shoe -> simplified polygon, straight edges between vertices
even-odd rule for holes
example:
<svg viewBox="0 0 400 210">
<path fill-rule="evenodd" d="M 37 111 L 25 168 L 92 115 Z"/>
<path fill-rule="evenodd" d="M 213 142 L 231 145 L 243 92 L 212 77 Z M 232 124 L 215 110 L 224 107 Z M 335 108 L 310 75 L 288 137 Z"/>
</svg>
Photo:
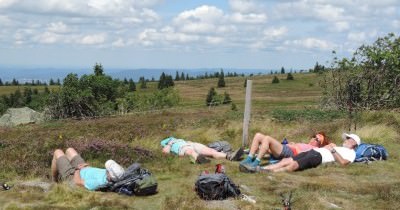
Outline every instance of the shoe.
<svg viewBox="0 0 400 210">
<path fill-rule="evenodd" d="M 240 159 L 243 154 L 244 153 L 243 148 L 239 148 L 239 149 L 233 152 L 227 154 L 227 159 L 231 161 L 236 161 L 240 160 Z"/>
<path fill-rule="evenodd" d="M 105 167 L 112 181 L 116 181 L 120 179 L 124 173 L 125 171 L 120 165 L 113 160 L 109 160 L 105 162 Z"/>
<path fill-rule="evenodd" d="M 203 155 L 199 155 L 196 160 L 195 162 L 199 164 L 209 163 L 212 162 Z"/>
<path fill-rule="evenodd" d="M 258 167 L 251 164 L 239 164 L 239 171 L 246 173 L 255 173 L 257 172 L 256 169 Z"/>
<path fill-rule="evenodd" d="M 267 174 L 272 172 L 272 171 L 268 169 L 264 169 L 266 168 L 260 166 L 256 166 L 255 171 L 259 173 L 262 173 Z"/>
<path fill-rule="evenodd" d="M 242 164 L 252 164 L 252 163 L 255 158 L 250 158 L 248 155 L 244 160 L 239 163 Z"/>
</svg>

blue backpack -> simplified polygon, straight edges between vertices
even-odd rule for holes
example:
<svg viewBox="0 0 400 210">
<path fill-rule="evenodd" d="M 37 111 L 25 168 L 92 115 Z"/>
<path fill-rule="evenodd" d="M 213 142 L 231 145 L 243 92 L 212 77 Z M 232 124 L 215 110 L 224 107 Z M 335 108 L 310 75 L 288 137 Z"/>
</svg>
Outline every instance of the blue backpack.
<svg viewBox="0 0 400 210">
<path fill-rule="evenodd" d="M 388 157 L 388 153 L 386 149 L 381 145 L 375 144 L 371 144 L 363 143 L 359 145 L 356 150 L 356 158 L 354 162 L 366 162 L 380 160 L 387 160 Z"/>
</svg>

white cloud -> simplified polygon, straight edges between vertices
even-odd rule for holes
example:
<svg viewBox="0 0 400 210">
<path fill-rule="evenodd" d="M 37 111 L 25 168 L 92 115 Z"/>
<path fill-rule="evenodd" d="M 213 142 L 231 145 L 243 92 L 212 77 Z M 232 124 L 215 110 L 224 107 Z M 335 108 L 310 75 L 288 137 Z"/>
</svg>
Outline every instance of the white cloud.
<svg viewBox="0 0 400 210">
<path fill-rule="evenodd" d="M 67 25 L 60 21 L 61 22 L 53 22 L 48 24 L 47 31 L 55 33 L 66 33 L 70 31 Z"/>
<path fill-rule="evenodd" d="M 192 10 L 188 10 L 181 13 L 174 19 L 174 22 L 178 24 L 193 21 L 198 21 L 211 23 L 222 19 L 224 18 L 224 12 L 216 7 L 212 6 L 204 5 Z"/>
<path fill-rule="evenodd" d="M 220 37 L 215 37 L 210 36 L 206 37 L 206 39 L 207 43 L 215 45 L 218 44 L 222 43 L 224 40 L 224 39 Z"/>
<path fill-rule="evenodd" d="M 248 23 L 255 24 L 262 23 L 266 22 L 267 18 L 267 16 L 268 15 L 259 13 L 261 14 L 252 13 L 248 14 L 235 13 L 231 15 L 231 18 L 233 22 L 242 23 Z"/>
<path fill-rule="evenodd" d="M 289 46 L 293 46 L 297 48 L 299 47 L 302 48 L 318 50 L 333 50 L 335 47 L 336 46 L 332 43 L 331 43 L 328 41 L 310 37 L 308 38 L 303 39 L 299 40 L 287 41 L 286 40 L 285 45 Z"/>
<path fill-rule="evenodd" d="M 341 32 L 348 30 L 350 28 L 350 24 L 346 21 L 337 21 L 339 22 L 335 22 L 334 25 L 334 31 Z"/>
<path fill-rule="evenodd" d="M 59 39 L 60 37 L 61 36 L 55 33 L 49 32 L 43 32 L 45 33 L 41 34 L 33 39 L 35 40 L 33 41 L 36 41 L 40 43 L 47 44 L 53 44 L 57 42 Z"/>
<path fill-rule="evenodd" d="M 122 38 L 119 38 L 113 42 L 112 45 L 114 47 L 125 47 L 126 45 L 126 44 Z"/>
<path fill-rule="evenodd" d="M 236 12 L 243 13 L 252 13 L 260 10 L 259 4 L 257 4 L 257 2 L 250 0 L 229 0 L 229 4 L 232 10 Z"/>
<path fill-rule="evenodd" d="M 362 42 L 366 40 L 367 39 L 367 35 L 363 32 L 351 32 L 347 35 L 347 39 L 350 41 L 357 42 Z"/>
<path fill-rule="evenodd" d="M 12 25 L 12 21 L 8 16 L 0 15 L 0 26 L 10 26 Z"/>
<path fill-rule="evenodd" d="M 78 39 L 78 43 L 86 45 L 92 45 L 101 44 L 105 42 L 106 40 L 106 35 L 104 34 L 93 34 L 91 35 L 87 35 L 83 37 L 79 40 Z"/>
<path fill-rule="evenodd" d="M 284 26 L 277 28 L 270 28 L 266 29 L 263 31 L 264 37 L 268 39 L 273 38 L 271 39 L 275 38 L 278 38 L 284 36 L 288 31 L 288 29 Z"/>
</svg>

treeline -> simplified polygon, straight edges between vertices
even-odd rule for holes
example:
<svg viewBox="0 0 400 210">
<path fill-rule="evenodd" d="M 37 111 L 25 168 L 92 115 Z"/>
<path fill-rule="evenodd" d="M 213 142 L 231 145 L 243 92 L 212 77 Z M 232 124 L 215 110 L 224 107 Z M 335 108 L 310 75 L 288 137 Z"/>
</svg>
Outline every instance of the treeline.
<svg viewBox="0 0 400 210">
<path fill-rule="evenodd" d="M 80 77 L 76 74 L 70 74 L 65 77 L 60 87 L 51 91 L 45 86 L 43 92 L 29 87 L 24 88 L 23 92 L 18 88 L 13 94 L 0 96 L 0 112 L 2 113 L 10 107 L 20 107 L 27 106 L 39 111 L 44 111 L 49 116 L 56 119 L 63 118 L 82 118 L 100 116 L 135 111 L 139 111 L 157 109 L 174 106 L 179 103 L 179 96 L 175 90 L 167 87 L 174 86 L 163 87 L 150 94 L 138 94 L 135 82 L 131 79 L 118 80 L 104 74 L 104 70 L 101 64 L 96 63 L 93 69 L 94 74 L 84 75 Z M 140 89 L 146 89 L 148 80 L 141 76 L 138 83 Z"/>
<path fill-rule="evenodd" d="M 39 80 L 33 80 L 30 82 L 21 83 L 17 80 L 14 78 L 10 83 L 9 81 L 3 82 L 1 78 L 0 79 L 0 86 L 47 86 L 48 84 Z M 49 85 L 61 85 L 60 79 L 55 80 L 51 79 L 50 78 Z"/>
</svg>

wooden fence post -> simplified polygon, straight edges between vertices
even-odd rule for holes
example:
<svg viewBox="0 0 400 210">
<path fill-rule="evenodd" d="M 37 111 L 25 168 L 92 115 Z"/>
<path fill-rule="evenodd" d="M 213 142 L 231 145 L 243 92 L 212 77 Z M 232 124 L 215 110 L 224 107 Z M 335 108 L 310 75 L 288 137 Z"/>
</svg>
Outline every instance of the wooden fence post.
<svg viewBox="0 0 400 210">
<path fill-rule="evenodd" d="M 245 107 L 243 125 L 243 132 L 242 147 L 244 147 L 248 145 L 248 141 L 247 143 L 248 137 L 248 132 L 250 119 L 251 107 L 251 96 L 252 84 L 252 80 L 247 80 L 246 90 L 245 103 Z"/>
</svg>

